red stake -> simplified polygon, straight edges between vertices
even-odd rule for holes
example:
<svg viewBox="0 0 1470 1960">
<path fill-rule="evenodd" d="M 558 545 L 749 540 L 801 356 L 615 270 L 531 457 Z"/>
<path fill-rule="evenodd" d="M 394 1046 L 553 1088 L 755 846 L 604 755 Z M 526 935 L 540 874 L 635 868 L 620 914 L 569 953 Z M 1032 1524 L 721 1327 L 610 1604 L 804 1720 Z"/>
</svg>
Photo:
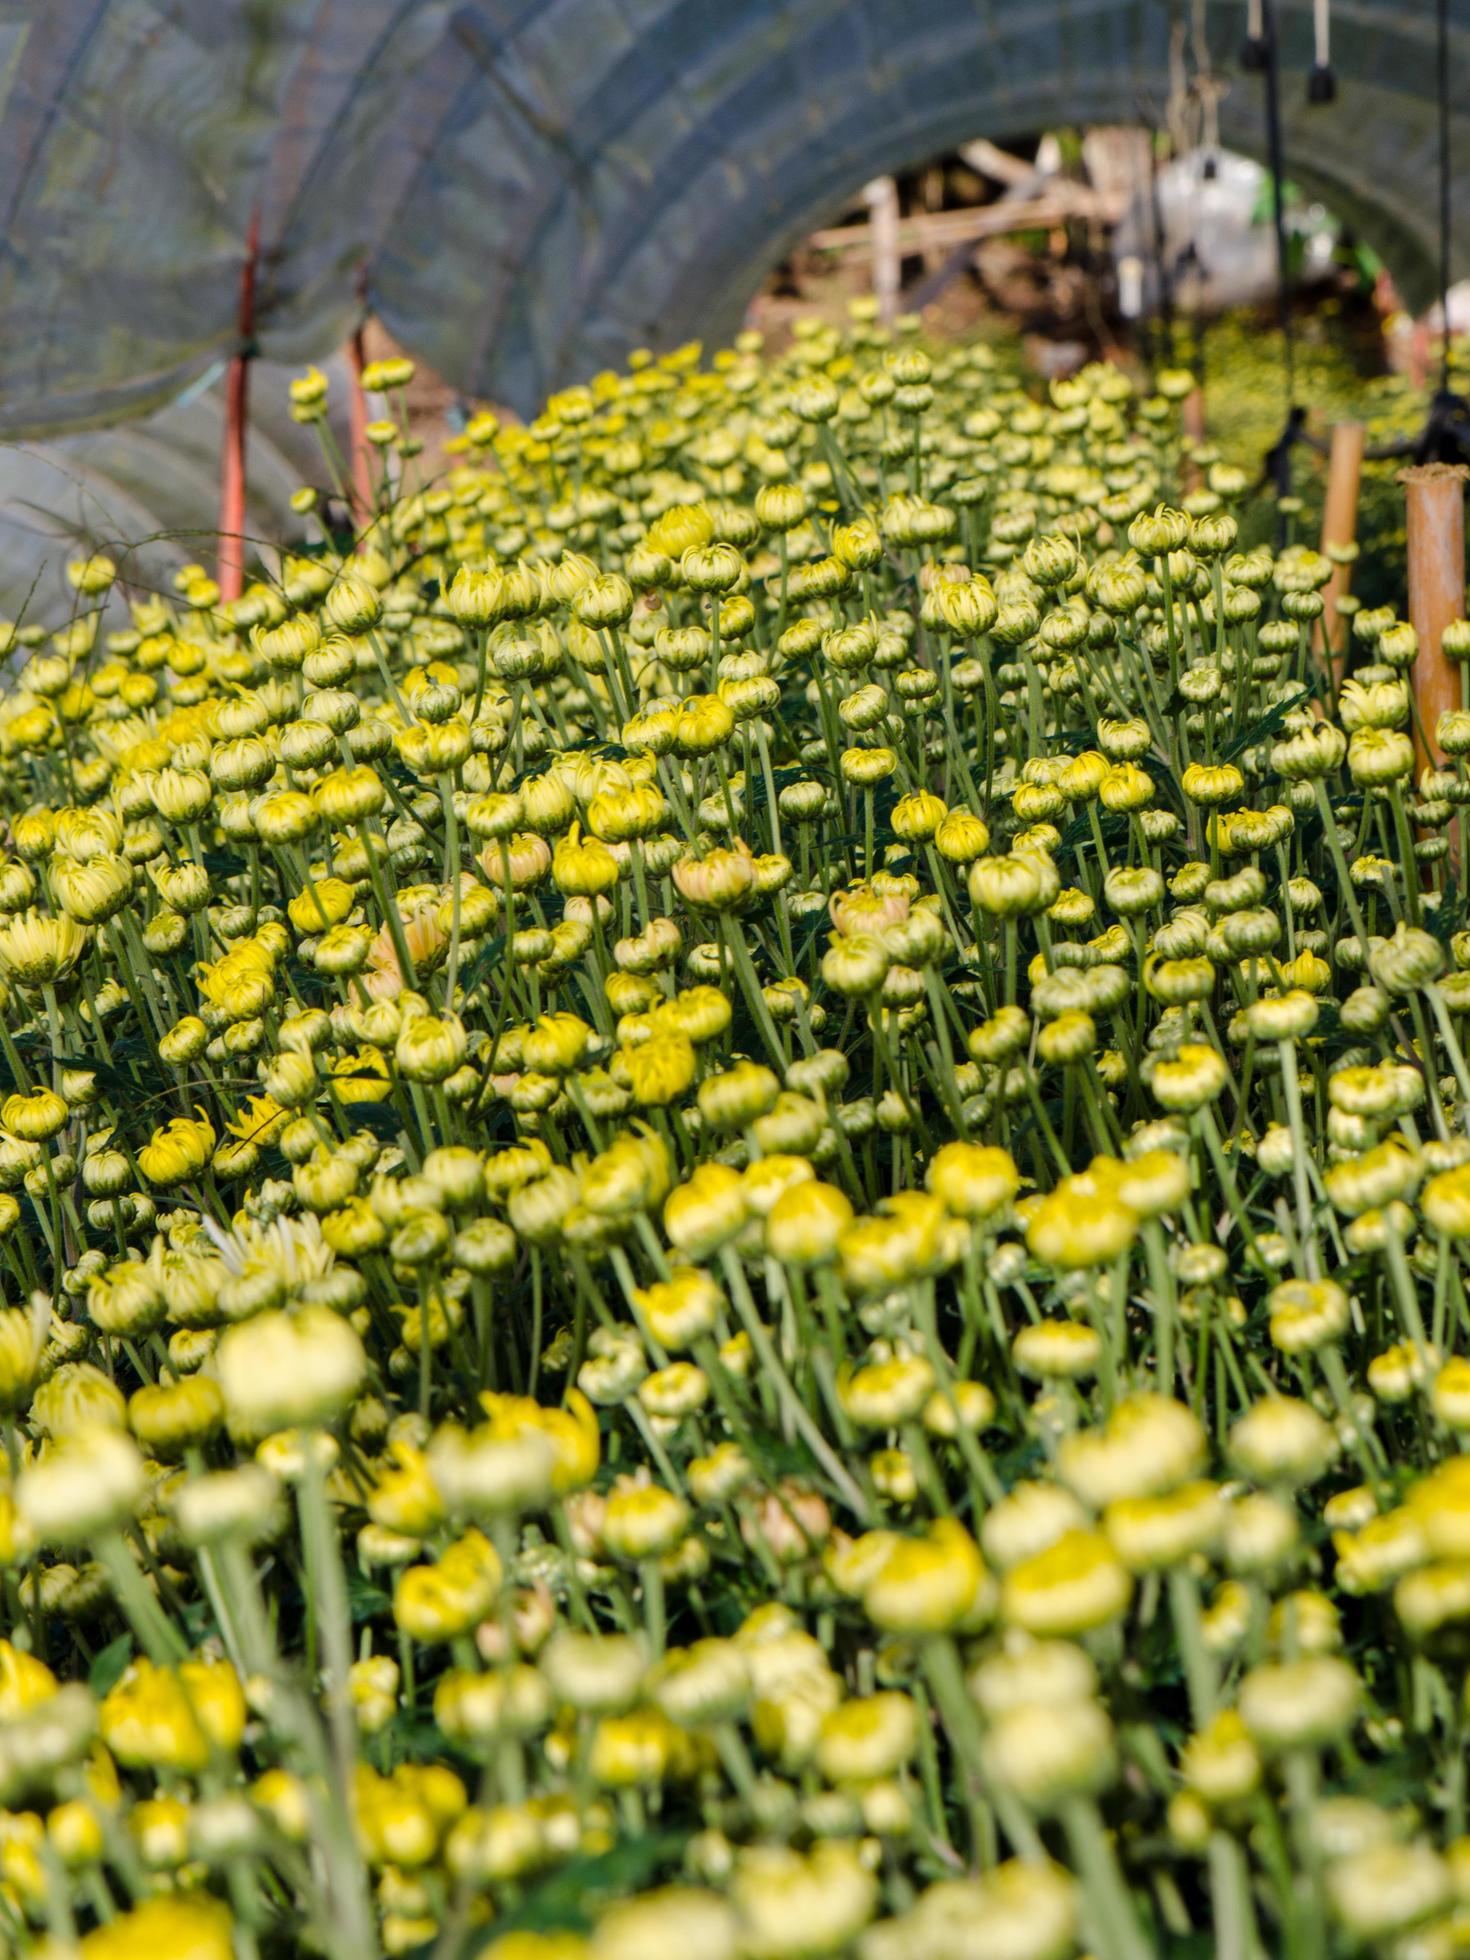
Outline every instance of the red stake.
<svg viewBox="0 0 1470 1960">
<path fill-rule="evenodd" d="M 256 284 L 259 249 L 259 210 L 252 214 L 246 242 L 246 256 L 242 270 L 238 330 L 238 350 L 231 361 L 226 382 L 226 410 L 222 459 L 217 575 L 222 601 L 238 599 L 243 588 L 245 551 L 246 443 L 247 438 L 249 363 L 253 354 Z"/>
<path fill-rule="evenodd" d="M 362 381 L 365 364 L 364 329 L 360 325 L 348 342 L 348 356 L 352 379 L 350 403 L 350 458 L 354 509 L 358 524 L 365 525 L 373 513 L 374 503 L 369 445 L 366 435 L 368 417 L 366 397 Z"/>
</svg>

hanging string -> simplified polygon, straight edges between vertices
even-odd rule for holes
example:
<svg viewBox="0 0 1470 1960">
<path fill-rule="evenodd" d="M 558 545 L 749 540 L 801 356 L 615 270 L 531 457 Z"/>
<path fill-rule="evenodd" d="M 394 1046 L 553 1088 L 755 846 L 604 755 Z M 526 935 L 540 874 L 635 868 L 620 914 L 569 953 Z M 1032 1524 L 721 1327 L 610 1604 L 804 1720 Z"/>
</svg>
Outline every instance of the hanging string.
<svg viewBox="0 0 1470 1960">
<path fill-rule="evenodd" d="M 1140 280 L 1140 296 L 1136 327 L 1139 347 L 1151 392 L 1159 366 L 1168 366 L 1168 355 L 1161 357 L 1155 314 L 1162 288 L 1162 268 L 1158 257 L 1153 190 L 1152 127 L 1145 104 L 1139 103 L 1139 117 L 1144 143 L 1134 149 L 1130 158 L 1130 172 L 1134 183 L 1130 207 L 1138 212 L 1139 230 L 1138 268 Z"/>
<path fill-rule="evenodd" d="M 1470 402 L 1454 392 L 1451 383 L 1451 345 L 1449 301 L 1452 237 L 1451 223 L 1452 175 L 1449 58 L 1449 0 L 1437 0 L 1436 25 L 1438 76 L 1438 252 L 1442 342 L 1439 387 L 1432 398 L 1426 422 L 1412 450 L 1416 462 L 1470 463 Z"/>
<path fill-rule="evenodd" d="M 1220 145 L 1219 122 L 1219 101 L 1224 90 L 1222 84 L 1211 74 L 1200 78 L 1198 85 L 1201 99 L 1201 146 L 1206 154 L 1207 164 L 1217 164 Z M 1207 177 L 1215 174 L 1212 169 L 1206 172 Z"/>
<path fill-rule="evenodd" d="M 1417 463 L 1470 463 L 1470 403 L 1450 389 L 1450 212 L 1455 189 L 1450 152 L 1450 16 L 1447 0 L 1435 0 L 1435 38 L 1437 42 L 1437 107 L 1439 111 L 1439 307 L 1443 332 L 1439 385 L 1419 433 L 1372 444 L 1363 454 L 1375 461 L 1407 456 Z M 1280 110 L 1272 114 L 1272 79 L 1276 54 L 1269 11 L 1266 31 L 1266 137 L 1280 191 Z M 1269 472 L 1280 472 L 1283 458 L 1295 442 L 1326 452 L 1325 442 L 1306 431 L 1304 413 L 1291 402 L 1285 434 L 1265 462 Z M 1327 0 L 1314 0 L 1318 65 L 1327 66 Z M 1286 262 L 1282 256 L 1284 236 L 1278 195 L 1276 244 L 1282 294 L 1286 294 Z M 1293 397 L 1291 317 L 1285 309 L 1282 319 L 1288 352 L 1288 389 Z M 1268 11 L 1275 0 L 1261 0 Z"/>
<path fill-rule="evenodd" d="M 1169 87 L 1164 116 L 1164 124 L 1175 159 L 1185 156 L 1191 147 L 1188 124 L 1190 101 L 1186 60 L 1186 30 L 1182 21 L 1177 21 L 1171 26 L 1169 60 Z"/>
<path fill-rule="evenodd" d="M 1246 38 L 1241 51 L 1240 64 L 1243 71 L 1249 73 L 1263 72 L 1265 66 L 1266 56 L 1263 16 L 1263 0 L 1248 0 Z"/>
<path fill-rule="evenodd" d="M 1303 417 L 1296 404 L 1294 343 L 1291 304 L 1289 249 L 1285 212 L 1285 166 L 1280 104 L 1280 69 L 1275 0 L 1260 0 L 1260 24 L 1264 50 L 1265 102 L 1268 161 L 1272 185 L 1272 203 L 1277 265 L 1277 320 L 1282 337 L 1287 418 L 1284 432 L 1268 458 L 1268 469 L 1273 473 L 1281 497 L 1291 495 L 1291 448 Z"/>
<path fill-rule="evenodd" d="M 1314 36 L 1314 60 L 1308 83 L 1308 101 L 1313 104 L 1326 104 L 1336 98 L 1336 80 L 1330 64 L 1329 32 L 1330 28 L 1330 0 L 1314 0 L 1313 14 Z"/>
<path fill-rule="evenodd" d="M 1192 27 L 1196 73 L 1195 88 L 1200 104 L 1200 146 L 1203 152 L 1202 177 L 1211 182 L 1217 174 L 1219 142 L 1218 104 L 1225 87 L 1214 74 L 1209 49 L 1205 0 L 1193 0 Z"/>
<path fill-rule="evenodd" d="M 1192 174 L 1192 217 L 1191 236 L 1185 257 L 1195 282 L 1195 301 L 1191 311 L 1192 366 L 1202 402 L 1206 383 L 1206 317 L 1209 268 L 1199 250 L 1204 186 L 1214 180 L 1218 170 L 1218 102 L 1223 87 L 1213 72 L 1207 31 L 1206 0 L 1191 0 L 1190 35 L 1194 72 L 1190 92 L 1196 113 L 1194 156 L 1196 167 Z"/>
<path fill-rule="evenodd" d="M 1191 15 L 1191 35 L 1194 62 L 1198 80 L 1210 79 L 1212 72 L 1206 14 L 1206 0 L 1192 0 Z"/>
<path fill-rule="evenodd" d="M 1162 364 L 1171 368 L 1175 362 L 1173 291 L 1172 271 L 1168 261 L 1167 243 L 1160 190 L 1156 131 L 1148 125 L 1148 193 L 1151 240 L 1150 252 L 1156 285 L 1159 335 Z"/>
</svg>

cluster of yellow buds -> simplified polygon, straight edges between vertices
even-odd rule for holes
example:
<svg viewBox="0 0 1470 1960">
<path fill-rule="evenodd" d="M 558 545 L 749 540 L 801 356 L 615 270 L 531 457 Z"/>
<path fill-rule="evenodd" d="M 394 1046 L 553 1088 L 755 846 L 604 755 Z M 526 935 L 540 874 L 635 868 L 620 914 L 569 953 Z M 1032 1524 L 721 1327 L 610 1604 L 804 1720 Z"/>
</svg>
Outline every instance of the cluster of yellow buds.
<svg viewBox="0 0 1470 1960">
<path fill-rule="evenodd" d="M 78 557 L 70 623 L 9 629 L 13 676 L 0 701 L 0 1948 L 44 1960 L 261 1960 L 298 1953 L 504 1960 L 1058 1960 L 1181 1952 L 1440 1955 L 1470 1939 L 1464 1732 L 1470 1627 L 1469 942 L 1459 902 L 1470 705 L 1415 729 L 1412 630 L 1392 608 L 1327 597 L 1335 560 L 1290 538 L 1274 550 L 1243 470 L 1181 434 L 1189 377 L 1095 365 L 1035 396 L 1001 350 L 931 344 L 858 305 L 847 328 L 802 322 L 787 351 L 684 349 L 563 392 L 526 428 L 477 414 L 429 481 L 402 416 L 410 362 L 371 364 L 374 505 L 350 537 L 325 486 L 298 495 L 302 540 L 233 603 L 194 565 L 163 595 L 127 589 L 112 558 Z M 292 414 L 323 427 L 328 383 L 314 369 L 292 386 Z"/>
</svg>

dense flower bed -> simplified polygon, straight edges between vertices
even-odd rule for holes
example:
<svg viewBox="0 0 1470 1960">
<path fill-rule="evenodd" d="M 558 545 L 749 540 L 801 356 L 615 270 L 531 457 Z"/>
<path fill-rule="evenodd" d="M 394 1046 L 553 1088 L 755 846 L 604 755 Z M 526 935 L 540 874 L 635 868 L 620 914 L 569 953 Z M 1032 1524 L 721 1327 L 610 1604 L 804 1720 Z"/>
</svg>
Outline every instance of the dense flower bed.
<svg viewBox="0 0 1470 1960">
<path fill-rule="evenodd" d="M 1 713 L 3 1054 L 0 1576 L 0 1916 L 9 1950 L 103 1960 L 490 1952 L 500 1960 L 1057 1960 L 1069 1954 L 1452 1954 L 1470 1938 L 1464 1683 L 1470 1632 L 1470 1140 L 1470 954 L 1457 873 L 1470 713 L 1440 724 L 1443 767 L 1416 763 L 1403 620 L 1344 609 L 1353 676 L 1334 680 L 1316 645 L 1330 563 L 1305 547 L 1238 549 L 1242 471 L 1181 449 L 1176 373 L 1148 398 L 1102 367 L 1030 400 L 978 350 L 895 341 L 862 316 L 769 362 L 751 341 L 712 361 L 652 359 L 559 397 L 529 431 L 478 418 L 447 482 L 422 489 L 395 423 L 374 425 L 392 491 L 346 557 L 324 542 L 231 605 L 196 567 L 118 633 L 97 626 L 113 565 L 79 561 L 75 619 L 22 641 Z M 308 374 L 295 410 L 319 417 L 325 384 Z"/>
<path fill-rule="evenodd" d="M 1371 329 L 1353 310 L 1328 301 L 1295 318 L 1295 400 L 1307 406 L 1309 435 L 1322 444 L 1334 422 L 1349 418 L 1363 423 L 1367 445 L 1357 509 L 1358 558 L 1353 585 L 1367 606 L 1404 603 L 1404 499 L 1397 477 L 1408 458 L 1397 445 L 1410 444 L 1423 428 L 1430 406 L 1429 394 L 1404 376 L 1380 371 L 1381 343 L 1375 322 Z M 1223 456 L 1259 479 L 1265 455 L 1279 439 L 1285 422 L 1284 352 L 1279 333 L 1258 314 L 1235 314 L 1202 330 L 1205 415 L 1210 437 Z M 1302 537 L 1320 537 L 1327 471 L 1325 455 L 1308 442 L 1293 449 L 1293 486 L 1303 505 L 1295 520 Z M 1262 498 L 1237 509 L 1245 545 L 1276 538 L 1275 504 Z M 1462 394 L 1470 380 L 1470 351 L 1461 343 L 1451 343 L 1450 386 Z M 1438 385 L 1437 366 L 1428 385 Z"/>
</svg>

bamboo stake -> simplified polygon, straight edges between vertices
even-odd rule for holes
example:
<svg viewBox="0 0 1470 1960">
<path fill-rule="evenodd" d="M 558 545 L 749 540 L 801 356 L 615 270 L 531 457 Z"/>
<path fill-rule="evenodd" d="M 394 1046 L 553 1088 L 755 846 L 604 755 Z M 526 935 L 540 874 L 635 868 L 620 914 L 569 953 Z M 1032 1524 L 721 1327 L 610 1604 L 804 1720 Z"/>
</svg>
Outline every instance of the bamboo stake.
<svg viewBox="0 0 1470 1960">
<path fill-rule="evenodd" d="M 1323 553 L 1355 544 L 1361 471 L 1365 442 L 1364 424 L 1348 420 L 1337 423 L 1332 430 L 1321 543 Z M 1351 582 L 1351 563 L 1334 563 L 1332 575 L 1323 591 L 1324 610 L 1317 627 L 1317 646 L 1329 655 L 1334 694 L 1342 681 L 1348 650 L 1338 645 L 1339 625 L 1338 602 L 1348 594 Z"/>
<path fill-rule="evenodd" d="M 1460 706 L 1459 680 L 1454 665 L 1442 652 L 1442 636 L 1446 626 L 1464 615 L 1466 578 L 1464 484 L 1468 471 L 1459 465 L 1427 464 L 1401 472 L 1406 498 L 1409 615 L 1419 643 L 1413 670 L 1413 685 L 1423 737 L 1418 743 L 1419 763 L 1444 760 L 1433 739 L 1441 712 Z"/>
</svg>

